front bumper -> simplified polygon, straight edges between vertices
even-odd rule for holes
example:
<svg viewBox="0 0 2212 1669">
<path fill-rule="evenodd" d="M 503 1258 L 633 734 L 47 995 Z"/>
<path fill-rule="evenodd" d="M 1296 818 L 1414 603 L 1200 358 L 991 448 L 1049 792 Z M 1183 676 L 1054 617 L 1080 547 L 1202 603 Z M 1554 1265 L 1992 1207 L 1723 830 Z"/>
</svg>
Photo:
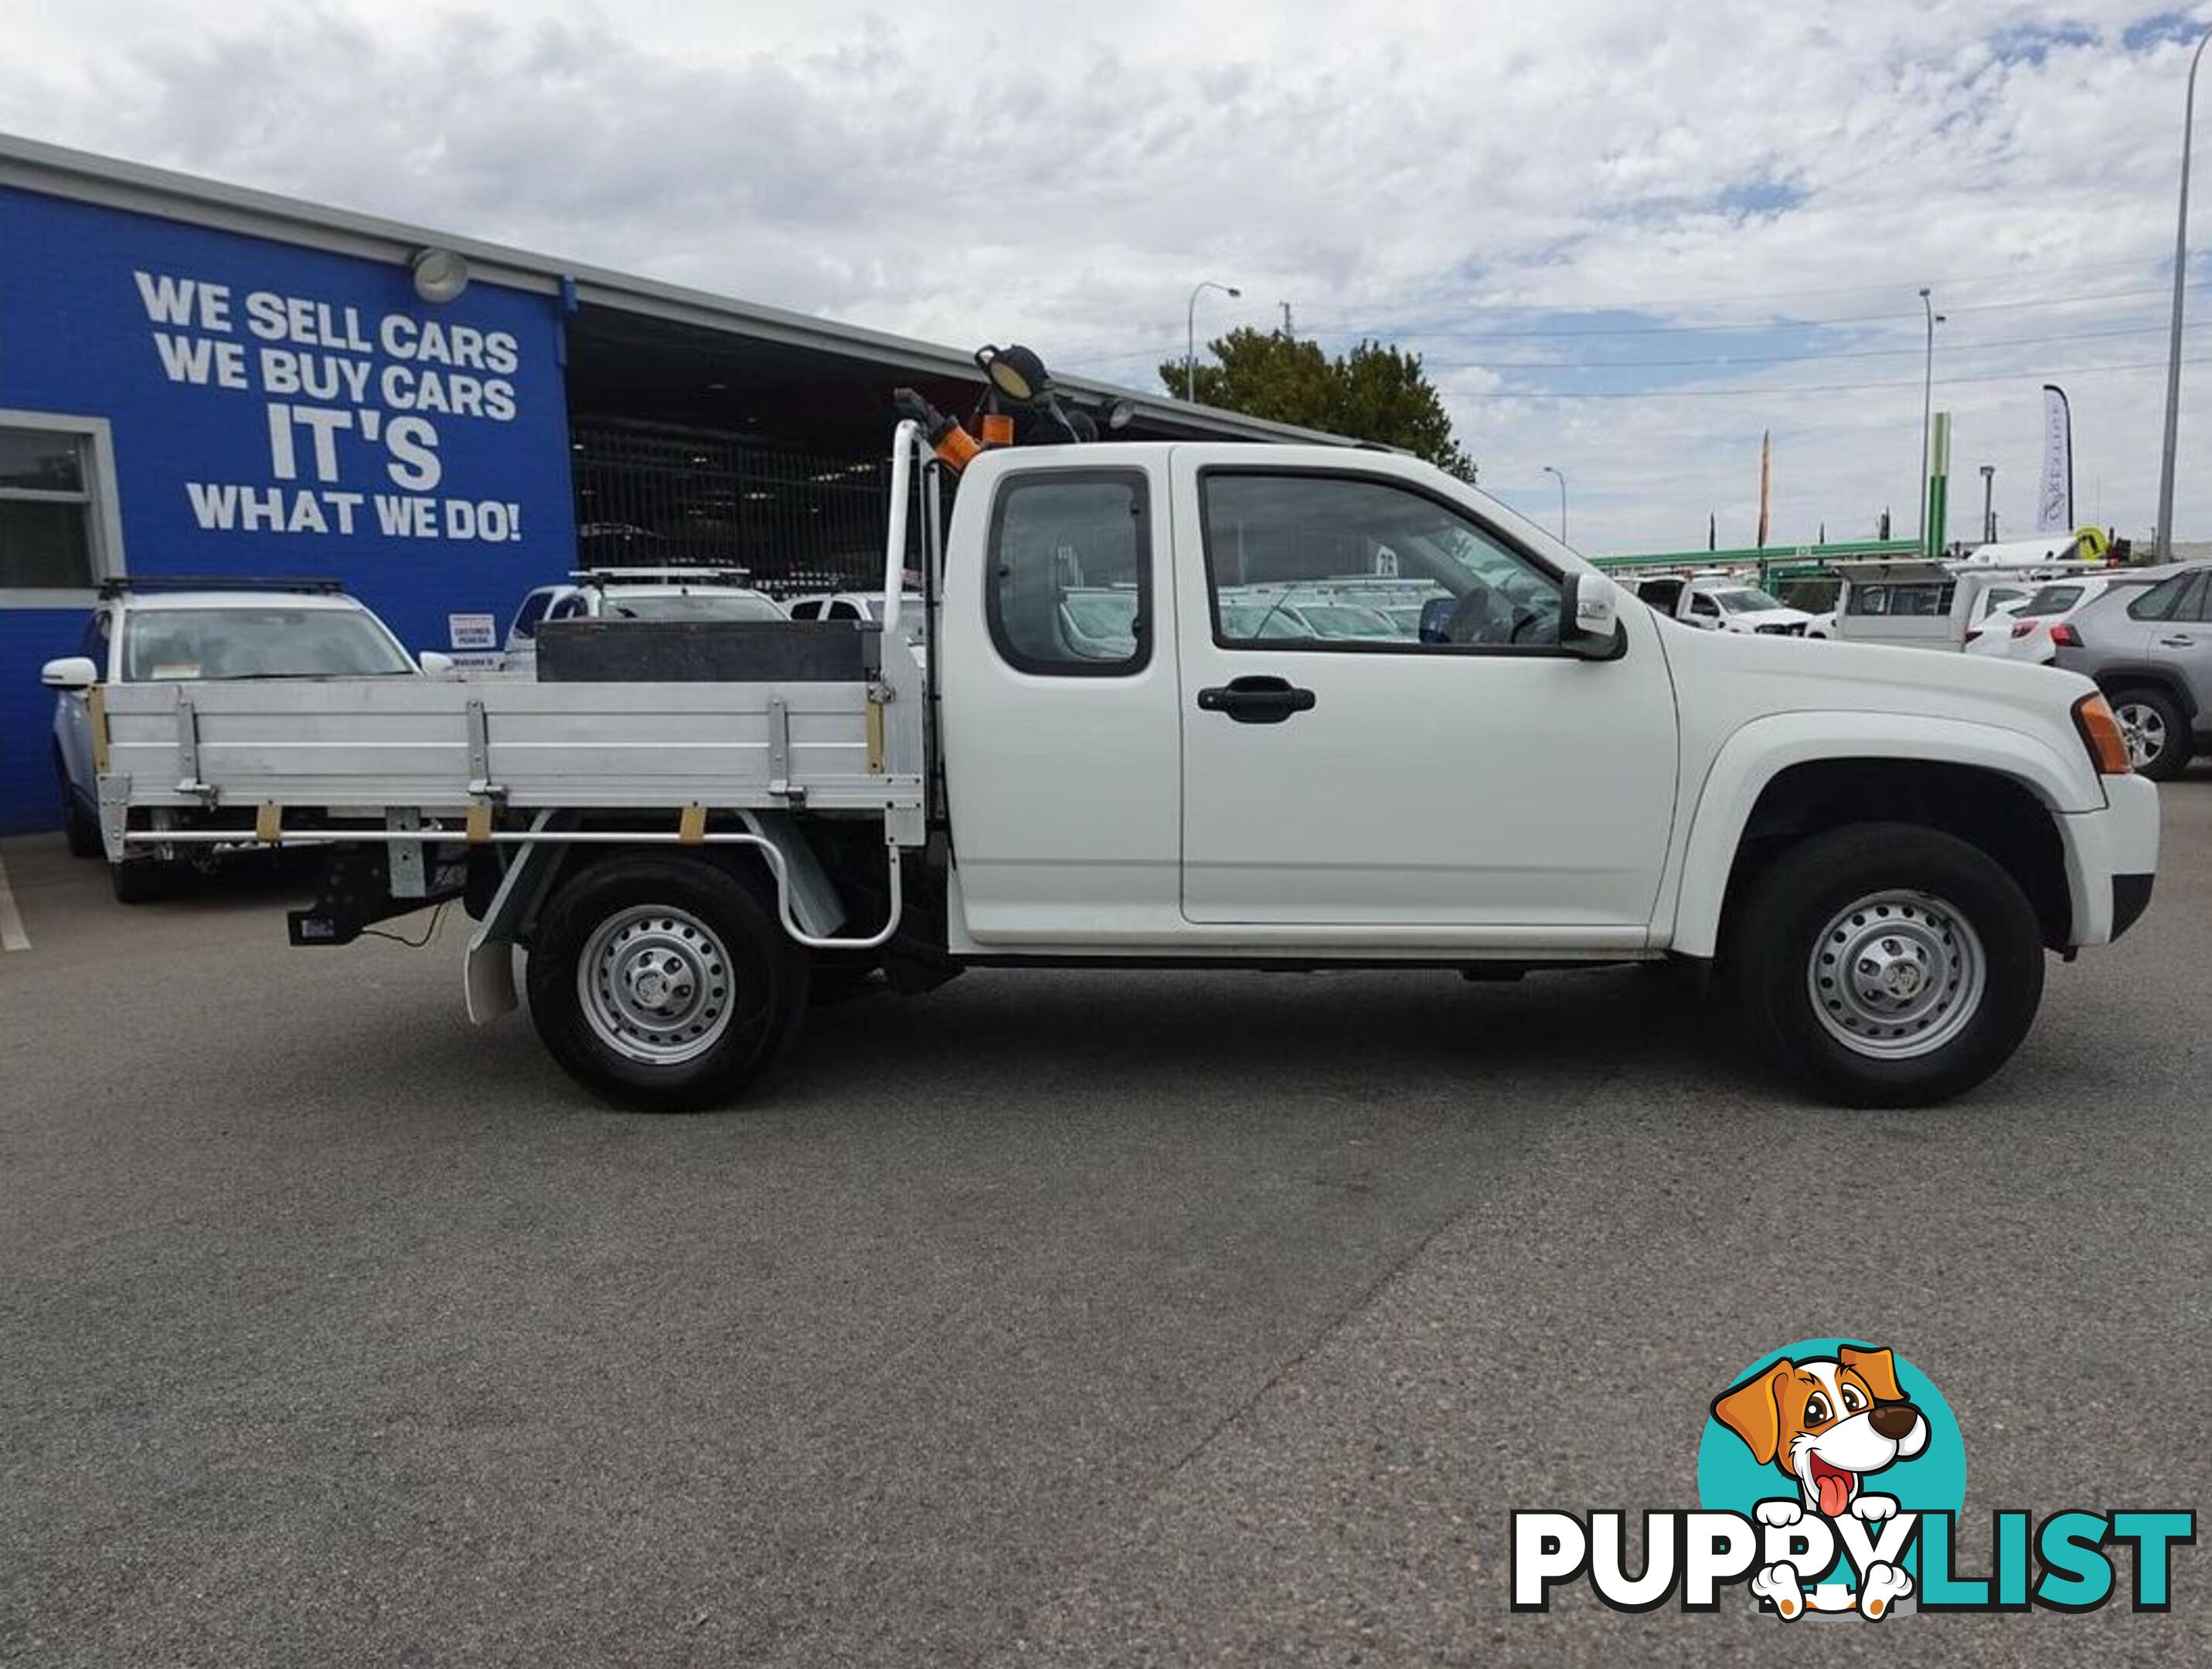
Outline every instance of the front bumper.
<svg viewBox="0 0 2212 1669">
<path fill-rule="evenodd" d="M 2072 914 L 2071 948 L 2109 944 L 2134 925 L 2148 904 L 2157 865 L 2160 821 L 2158 787 L 2144 777 L 2128 775 L 2103 779 L 2107 804 L 2099 810 L 2061 815 L 2059 821 L 2064 841 Z"/>
</svg>

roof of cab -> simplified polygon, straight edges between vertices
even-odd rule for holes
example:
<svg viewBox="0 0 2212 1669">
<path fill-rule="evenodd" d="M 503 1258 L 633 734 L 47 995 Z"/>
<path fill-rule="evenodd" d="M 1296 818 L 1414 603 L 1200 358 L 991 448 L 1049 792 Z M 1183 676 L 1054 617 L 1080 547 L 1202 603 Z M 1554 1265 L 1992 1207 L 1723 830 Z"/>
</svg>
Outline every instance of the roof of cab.
<svg viewBox="0 0 2212 1669">
<path fill-rule="evenodd" d="M 132 612 L 177 609 L 264 608 L 280 606 L 307 610 L 368 611 L 366 605 L 356 598 L 341 593 L 311 593 L 291 590 L 273 589 L 266 591 L 222 589 L 218 590 L 147 592 L 125 592 L 109 600 Z"/>
</svg>

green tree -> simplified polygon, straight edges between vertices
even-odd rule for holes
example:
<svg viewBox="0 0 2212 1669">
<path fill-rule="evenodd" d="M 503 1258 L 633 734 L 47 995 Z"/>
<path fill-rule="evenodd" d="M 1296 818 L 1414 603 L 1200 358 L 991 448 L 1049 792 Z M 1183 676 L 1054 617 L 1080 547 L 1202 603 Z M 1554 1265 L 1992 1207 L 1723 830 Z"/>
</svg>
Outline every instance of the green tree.
<svg viewBox="0 0 2212 1669">
<path fill-rule="evenodd" d="M 1331 358 L 1314 342 L 1244 326 L 1206 344 L 1214 361 L 1195 367 L 1194 397 L 1199 404 L 1404 449 L 1472 483 L 1478 465 L 1457 443 L 1439 394 L 1423 372 L 1420 355 L 1364 339 L 1344 355 Z M 1185 367 L 1177 360 L 1160 366 L 1161 380 L 1170 391 L 1181 396 L 1185 387 Z"/>
</svg>

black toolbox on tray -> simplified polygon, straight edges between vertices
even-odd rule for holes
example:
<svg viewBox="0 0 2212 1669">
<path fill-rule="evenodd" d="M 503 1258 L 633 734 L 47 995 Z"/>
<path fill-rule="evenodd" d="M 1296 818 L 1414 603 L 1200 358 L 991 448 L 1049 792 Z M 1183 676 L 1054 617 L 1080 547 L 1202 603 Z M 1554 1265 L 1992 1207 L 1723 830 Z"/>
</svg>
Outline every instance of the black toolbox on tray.
<svg viewBox="0 0 2212 1669">
<path fill-rule="evenodd" d="M 538 682 L 710 682 L 775 683 L 860 682 L 873 678 L 880 670 L 880 626 L 873 622 L 599 619 L 549 622 L 537 632 L 536 676 Z"/>
</svg>

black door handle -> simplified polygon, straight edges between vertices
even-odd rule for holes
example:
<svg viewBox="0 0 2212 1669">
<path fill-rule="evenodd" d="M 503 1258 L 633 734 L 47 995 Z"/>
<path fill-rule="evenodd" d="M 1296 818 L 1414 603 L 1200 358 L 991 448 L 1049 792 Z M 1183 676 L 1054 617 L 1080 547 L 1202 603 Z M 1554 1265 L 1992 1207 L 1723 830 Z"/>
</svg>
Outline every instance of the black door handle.
<svg viewBox="0 0 2212 1669">
<path fill-rule="evenodd" d="M 1296 713 L 1311 710 L 1316 703 L 1313 690 L 1292 686 L 1287 679 L 1270 675 L 1237 677 L 1226 685 L 1200 689 L 1197 704 L 1201 710 L 1223 713 L 1237 722 L 1249 724 L 1279 724 Z"/>
</svg>

